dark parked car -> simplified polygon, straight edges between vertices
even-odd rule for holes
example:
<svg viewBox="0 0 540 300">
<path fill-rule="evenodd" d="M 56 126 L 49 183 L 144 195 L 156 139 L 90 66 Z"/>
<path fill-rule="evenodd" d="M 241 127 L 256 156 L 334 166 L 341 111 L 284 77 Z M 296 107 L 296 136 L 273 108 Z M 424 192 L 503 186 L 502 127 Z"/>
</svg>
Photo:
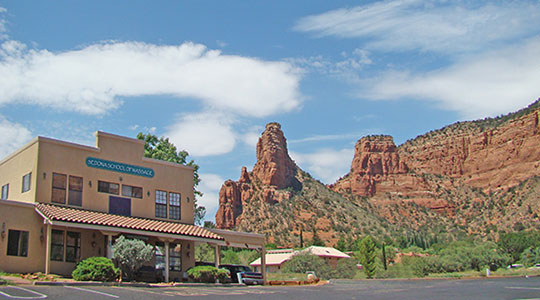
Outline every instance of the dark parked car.
<svg viewBox="0 0 540 300">
<path fill-rule="evenodd" d="M 230 275 L 231 282 L 235 283 L 254 284 L 264 284 L 263 276 L 262 273 L 254 272 L 247 266 L 239 265 L 220 265 L 220 268 L 227 269 Z"/>
</svg>

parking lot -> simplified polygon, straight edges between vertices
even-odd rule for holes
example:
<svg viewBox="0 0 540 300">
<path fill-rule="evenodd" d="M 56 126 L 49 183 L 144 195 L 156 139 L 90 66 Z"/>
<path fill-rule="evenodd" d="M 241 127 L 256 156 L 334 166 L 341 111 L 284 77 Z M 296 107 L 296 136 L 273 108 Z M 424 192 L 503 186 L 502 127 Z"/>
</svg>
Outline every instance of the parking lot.
<svg viewBox="0 0 540 300">
<path fill-rule="evenodd" d="M 369 280 L 358 281 L 350 280 L 337 280 L 321 286 L 213 286 L 167 287 L 143 288 L 123 286 L 118 287 L 96 286 L 4 286 L 0 287 L 0 299 L 86 299 L 90 300 L 105 299 L 183 299 L 187 298 L 208 299 L 362 299 L 540 299 L 540 277 L 532 278 L 509 278 L 458 280 Z"/>
</svg>

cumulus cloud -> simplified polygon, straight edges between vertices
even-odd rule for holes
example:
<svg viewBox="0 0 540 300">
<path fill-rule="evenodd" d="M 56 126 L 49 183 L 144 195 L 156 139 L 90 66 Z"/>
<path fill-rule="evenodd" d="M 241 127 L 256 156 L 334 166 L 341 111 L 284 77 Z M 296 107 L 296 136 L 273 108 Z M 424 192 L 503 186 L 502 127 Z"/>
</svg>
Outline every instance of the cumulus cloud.
<svg viewBox="0 0 540 300">
<path fill-rule="evenodd" d="M 237 138 L 232 126 L 233 120 L 221 113 L 208 112 L 181 116 L 177 123 L 169 127 L 165 135 L 169 137 L 170 141 L 175 144 L 177 148 L 186 150 L 192 156 L 201 156 L 218 155 L 228 153 L 234 148 Z"/>
<path fill-rule="evenodd" d="M 457 2 L 447 1 L 397 0 L 395 1 L 381 1 L 351 8 L 343 8 L 305 17 L 299 20 L 294 28 L 299 31 L 313 33 L 319 36 L 334 36 L 344 38 L 360 38 L 365 39 L 365 46 L 369 49 L 392 51 L 416 50 L 441 52 L 447 54 L 459 53 L 477 50 L 495 43 L 530 36 L 538 32 L 540 25 L 540 3 L 536 1 L 464 1 Z"/>
<path fill-rule="evenodd" d="M 198 200 L 198 204 L 206 208 L 206 215 L 205 219 L 208 220 L 215 221 L 214 218 L 216 213 L 219 206 L 219 191 L 222 185 L 225 181 L 223 178 L 216 174 L 206 173 L 200 173 L 199 175 L 201 179 L 198 189 L 203 193 L 203 197 Z"/>
<path fill-rule="evenodd" d="M 192 98 L 201 100 L 206 109 L 217 109 L 231 111 L 241 116 L 261 117 L 292 110 L 300 106 L 298 87 L 300 76 L 289 63 L 276 61 L 264 61 L 259 59 L 232 55 L 224 55 L 219 51 L 207 49 L 204 45 L 187 42 L 180 45 L 156 45 L 139 42 L 115 42 L 95 44 L 78 50 L 59 52 L 29 49 L 23 44 L 16 41 L 9 40 L 2 43 L 0 50 L 0 104 L 15 103 L 24 103 L 89 114 L 102 114 L 119 107 L 122 103 L 120 98 L 150 95 L 170 95 L 180 98 Z"/>
<path fill-rule="evenodd" d="M 333 183 L 338 179 L 349 172 L 351 163 L 354 153 L 354 149 L 344 149 L 340 150 L 328 149 L 321 149 L 312 153 L 301 153 L 289 151 L 289 154 L 302 169 L 307 170 L 322 181 L 328 184 Z"/>
<path fill-rule="evenodd" d="M 0 135 L 2 138 L 2 142 L 0 145 L 0 159 L 2 159 L 23 145 L 31 140 L 32 136 L 29 130 L 20 124 L 11 122 L 4 118 L 5 117 L 0 116 Z"/>
<path fill-rule="evenodd" d="M 414 98 L 428 100 L 440 104 L 443 108 L 456 111 L 466 118 L 481 118 L 487 116 L 493 116 L 522 108 L 540 97 L 540 37 L 529 40 L 524 44 L 509 46 L 503 49 L 468 57 L 448 67 L 426 73 L 414 74 L 403 72 L 389 72 L 378 78 L 364 82 L 361 96 L 373 99 L 401 99 Z"/>
</svg>

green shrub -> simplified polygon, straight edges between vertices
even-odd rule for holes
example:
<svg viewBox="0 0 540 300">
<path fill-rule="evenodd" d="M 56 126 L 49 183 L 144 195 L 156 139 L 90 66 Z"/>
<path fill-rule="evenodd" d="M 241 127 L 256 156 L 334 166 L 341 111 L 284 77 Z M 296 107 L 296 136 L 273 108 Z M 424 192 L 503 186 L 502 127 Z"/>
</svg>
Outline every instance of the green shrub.
<svg viewBox="0 0 540 300">
<path fill-rule="evenodd" d="M 328 279 L 331 277 L 332 270 L 329 264 L 323 259 L 313 254 L 303 252 L 305 253 L 299 253 L 295 255 L 288 261 L 284 264 L 283 271 L 285 273 L 304 273 L 304 275 L 306 271 L 314 271 L 319 278 Z"/>
<path fill-rule="evenodd" d="M 193 268 L 192 268 L 187 271 L 189 278 L 196 282 L 213 283 L 217 280 L 223 283 L 228 276 L 228 272 L 223 269 L 218 269 L 212 266 L 198 266 Z"/>
<path fill-rule="evenodd" d="M 353 259 L 349 258 L 345 258 L 338 261 L 336 269 L 331 272 L 331 278 L 340 278 L 353 279 L 356 274 L 356 261 Z"/>
<path fill-rule="evenodd" d="M 147 245 L 144 241 L 136 239 L 127 239 L 123 236 L 120 236 L 115 242 L 112 247 L 113 251 L 113 258 L 121 269 L 127 280 L 132 280 L 134 277 L 137 270 L 146 262 L 150 261 L 154 255 L 154 250 L 152 245 Z"/>
<path fill-rule="evenodd" d="M 72 272 L 72 276 L 75 280 L 80 281 L 112 281 L 116 279 L 119 274 L 119 270 L 115 267 L 113 263 L 110 259 L 103 257 L 90 257 L 78 263 L 76 269 Z"/>
</svg>

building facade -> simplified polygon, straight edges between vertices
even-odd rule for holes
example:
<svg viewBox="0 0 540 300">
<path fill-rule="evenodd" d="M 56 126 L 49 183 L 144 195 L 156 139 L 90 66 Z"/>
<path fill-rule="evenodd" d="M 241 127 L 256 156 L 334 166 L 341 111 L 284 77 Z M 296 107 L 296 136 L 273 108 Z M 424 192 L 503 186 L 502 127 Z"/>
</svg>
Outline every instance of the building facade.
<svg viewBox="0 0 540 300">
<path fill-rule="evenodd" d="M 191 167 L 144 157 L 144 141 L 119 136 L 102 132 L 96 132 L 96 147 L 91 147 L 42 137 L 38 137 L 0 162 L 0 183 L 2 190 L 0 205 L 0 271 L 26 273 L 39 272 L 70 275 L 79 260 L 93 256 L 112 257 L 112 244 L 118 236 L 123 235 L 129 238 L 139 238 L 155 246 L 155 258 L 148 264 L 155 267 L 157 273 L 161 272 L 165 281 L 181 279 L 184 272 L 195 264 L 195 243 L 208 243 L 217 247 L 226 243 L 226 237 L 194 225 L 193 167 Z M 264 237 L 256 236 L 259 249 L 264 252 Z"/>
</svg>

